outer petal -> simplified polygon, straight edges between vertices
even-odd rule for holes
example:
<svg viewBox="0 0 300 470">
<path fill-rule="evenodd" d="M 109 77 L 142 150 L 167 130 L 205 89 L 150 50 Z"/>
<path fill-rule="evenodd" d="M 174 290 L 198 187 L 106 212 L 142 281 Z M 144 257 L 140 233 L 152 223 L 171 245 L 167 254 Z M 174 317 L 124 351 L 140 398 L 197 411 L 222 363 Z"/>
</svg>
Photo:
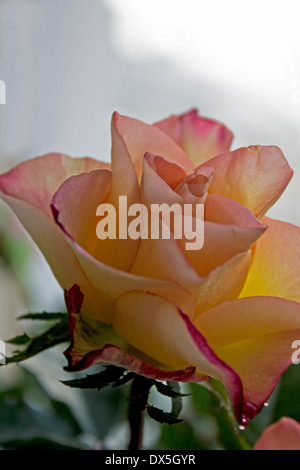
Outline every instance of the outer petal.
<svg viewBox="0 0 300 470">
<path fill-rule="evenodd" d="M 300 450 L 300 426 L 298 422 L 291 418 L 283 417 L 277 422 L 265 429 L 262 435 L 256 443 L 253 450 Z"/>
<path fill-rule="evenodd" d="M 229 151 L 233 138 L 233 134 L 222 124 L 218 122 L 198 116 L 198 110 L 194 109 L 179 116 L 175 115 L 154 124 L 171 137 L 181 146 L 197 166 L 207 161 L 211 158 L 222 153 Z"/>
<path fill-rule="evenodd" d="M 264 217 L 263 221 L 268 224 L 268 229 L 255 245 L 252 262 L 248 277 L 240 297 L 245 297 L 257 295 L 265 295 L 282 297 L 291 300 L 300 301 L 300 228 L 288 223 L 279 221 Z"/>
<path fill-rule="evenodd" d="M 77 243 L 95 258 L 104 263 L 119 269 L 128 270 L 132 264 L 137 252 L 139 241 L 130 239 L 112 239 L 100 240 L 97 236 L 96 231 L 97 223 L 101 220 L 96 215 L 96 210 L 99 205 L 107 202 L 107 198 L 111 195 L 111 181 L 115 176 L 106 170 L 100 170 L 78 175 L 70 178 L 62 185 L 53 198 L 52 207 L 56 221 L 72 238 Z M 116 209 L 116 205 L 112 206 Z"/>
<path fill-rule="evenodd" d="M 173 161 L 188 168 L 194 168 L 194 163 L 190 160 L 186 154 L 171 138 L 154 126 L 146 124 L 142 122 L 119 114 L 115 112 L 113 118 L 123 139 L 126 144 L 129 153 L 135 166 L 138 177 L 140 180 L 142 172 L 144 154 L 148 151 L 169 157 Z"/>
<path fill-rule="evenodd" d="M 113 317 L 113 325 L 118 334 L 136 348 L 151 357 L 168 365 L 173 368 L 183 368 L 194 366 L 199 373 L 213 377 L 222 381 L 227 388 L 233 401 L 237 417 L 242 422 L 242 391 L 240 379 L 233 370 L 217 357 L 200 332 L 194 326 L 186 315 L 181 312 L 174 304 L 161 297 L 139 292 L 131 292 L 119 298 L 115 303 Z"/>
<path fill-rule="evenodd" d="M 244 414 L 251 418 L 259 411 L 272 392 L 278 380 L 287 367 L 292 363 L 292 352 L 291 343 L 300 336 L 300 303 L 273 297 L 251 297 L 225 302 L 199 315 L 195 321 L 196 326 L 206 338 L 210 346 L 221 359 L 234 369 L 242 381 L 244 392 Z"/>
<path fill-rule="evenodd" d="M 98 310 L 93 290 L 85 274 L 58 227 L 54 222 L 50 210 L 50 203 L 54 193 L 66 178 L 74 174 L 108 166 L 90 158 L 75 159 L 59 154 L 49 154 L 23 163 L 5 175 L 0 176 L 0 196 L 14 211 L 22 223 L 42 252 L 48 262 L 61 286 L 68 290 L 76 281 L 86 294 L 85 301 L 85 307 L 92 314 Z"/>
<path fill-rule="evenodd" d="M 244 206 L 248 208 L 257 216 L 263 215 L 277 200 L 285 189 L 293 174 L 293 173 L 280 149 L 273 146 L 251 146 L 247 148 L 241 148 L 231 152 L 225 153 L 214 158 L 209 161 L 209 165 L 215 169 L 215 173 L 213 178 L 209 187 L 209 192 L 219 194 L 227 197 L 239 202 Z"/>
<path fill-rule="evenodd" d="M 68 363 L 66 370 L 71 371 L 75 371 L 82 370 L 95 364 L 109 364 L 125 368 L 138 374 L 151 378 L 161 380 L 172 380 L 186 382 L 193 381 L 194 383 L 208 379 L 200 374 L 195 374 L 195 368 L 191 367 L 181 370 L 173 370 L 136 350 L 123 339 L 119 337 L 113 329 L 102 323 L 84 318 L 80 312 L 82 307 L 83 295 L 80 291 L 78 286 L 74 285 L 65 295 L 68 310 L 71 336 L 71 344 L 65 352 Z"/>
<path fill-rule="evenodd" d="M 7 173 L 0 176 L 0 191 L 6 195 L 22 201 L 25 201 L 39 208 L 51 216 L 50 205 L 54 194 L 65 180 L 71 176 L 98 169 L 110 169 L 110 164 L 98 161 L 89 157 L 79 158 L 74 158 L 58 153 L 52 153 L 23 162 Z"/>
</svg>

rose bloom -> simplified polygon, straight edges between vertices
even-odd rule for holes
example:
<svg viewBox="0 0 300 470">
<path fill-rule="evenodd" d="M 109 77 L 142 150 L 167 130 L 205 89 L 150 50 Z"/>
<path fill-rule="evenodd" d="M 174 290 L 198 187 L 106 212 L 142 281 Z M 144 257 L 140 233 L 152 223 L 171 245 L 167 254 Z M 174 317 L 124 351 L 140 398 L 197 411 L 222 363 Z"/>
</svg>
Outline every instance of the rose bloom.
<svg viewBox="0 0 300 470">
<path fill-rule="evenodd" d="M 201 382 L 212 377 L 223 382 L 231 398 L 235 414 L 239 422 L 244 425 L 259 412 L 283 372 L 291 363 L 291 344 L 300 334 L 300 297 L 299 280 L 300 252 L 300 230 L 293 225 L 268 218 L 264 215 L 281 195 L 292 176 L 292 171 L 279 148 L 271 146 L 255 146 L 229 151 L 233 135 L 223 124 L 197 116 L 197 110 L 179 116 L 175 115 L 152 125 L 114 113 L 112 120 L 112 159 L 110 165 L 91 158 L 73 158 L 60 154 L 49 154 L 23 163 L 0 178 L 0 195 L 10 205 L 41 250 L 66 294 L 66 302 L 70 316 L 71 344 L 66 353 L 69 371 L 82 370 L 93 364 L 114 364 L 150 378 L 188 382 Z M 148 207 L 155 203 L 205 203 L 204 245 L 201 250 L 185 250 L 185 239 L 97 239 L 97 205 L 107 202 L 117 207 L 120 194 L 128 197 L 128 204 L 143 203 Z"/>
</svg>

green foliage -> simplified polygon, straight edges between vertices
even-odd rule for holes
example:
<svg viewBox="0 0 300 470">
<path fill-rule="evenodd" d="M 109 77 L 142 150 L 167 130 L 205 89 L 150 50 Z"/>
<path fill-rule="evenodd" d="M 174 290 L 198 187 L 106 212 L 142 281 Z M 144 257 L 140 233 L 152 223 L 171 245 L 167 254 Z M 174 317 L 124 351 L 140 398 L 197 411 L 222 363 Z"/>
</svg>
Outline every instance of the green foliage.
<svg viewBox="0 0 300 470">
<path fill-rule="evenodd" d="M 213 448 L 219 448 L 235 450 L 245 450 L 251 448 L 240 431 L 232 410 L 230 401 L 226 391 L 222 383 L 216 380 L 211 379 L 201 384 L 190 384 L 189 388 L 193 393 L 191 400 L 192 409 L 195 414 L 192 420 L 195 427 L 203 438 L 204 442 L 207 437 L 205 435 L 206 431 L 205 427 L 209 425 L 216 430 L 216 434 L 213 438 Z M 200 425 L 204 422 L 204 428 Z"/>
<path fill-rule="evenodd" d="M 117 381 L 120 377 L 124 375 L 125 370 L 124 369 L 112 366 L 107 366 L 105 370 L 97 374 L 92 375 L 88 375 L 85 377 L 77 379 L 66 381 L 62 381 L 63 384 L 72 388 L 89 389 L 96 389 L 99 391 L 105 387 L 115 385 Z"/>
<path fill-rule="evenodd" d="M 282 377 L 278 387 L 278 391 L 272 411 L 272 422 L 276 421 L 283 416 L 291 417 L 300 422 L 300 399 L 299 401 L 300 393 L 300 365 L 291 365 Z"/>
<path fill-rule="evenodd" d="M 80 441 L 79 437 L 82 433 L 82 429 L 80 425 L 74 417 L 69 407 L 61 401 L 49 397 L 44 389 L 33 374 L 21 368 L 21 376 L 19 384 L 8 390 L 0 392 L 0 446 L 5 449 L 30 449 L 36 446 L 44 449 L 69 448 L 75 449 L 88 448 L 85 444 Z"/>
<path fill-rule="evenodd" d="M 55 313 L 53 320 L 58 320 L 55 324 L 44 332 L 34 338 L 30 338 L 26 335 L 19 336 L 8 341 L 9 343 L 19 345 L 25 345 L 24 350 L 16 350 L 13 356 L 6 358 L 6 364 L 23 361 L 41 352 L 58 344 L 69 341 L 70 337 L 68 321 L 68 318 L 66 314 L 60 314 L 58 319 Z M 31 314 L 20 317 L 23 319 L 36 319 L 50 321 L 49 314 L 44 313 L 42 314 Z"/>
<path fill-rule="evenodd" d="M 184 384 L 184 394 L 178 382 L 163 382 L 140 377 L 139 381 L 143 384 L 142 410 L 157 423 L 177 426 L 160 426 L 160 438 L 157 442 L 155 448 L 160 449 L 220 449 L 241 450 L 250 449 L 262 432 L 265 427 L 283 416 L 289 416 L 300 421 L 300 407 L 298 398 L 300 394 L 300 367 L 291 366 L 283 376 L 270 400 L 270 406 L 266 408 L 251 422 L 245 431 L 240 430 L 233 414 L 230 401 L 225 389 L 219 381 L 210 380 L 201 384 Z M 90 447 L 79 439 L 82 429 L 65 403 L 47 397 L 47 407 L 42 410 L 28 401 L 26 391 L 21 387 L 0 393 L 0 446 L 5 449 L 85 449 Z M 105 439 L 114 428 L 127 419 L 128 403 L 126 399 L 131 393 L 127 387 L 130 382 L 134 383 L 139 376 L 122 368 L 113 366 L 103 366 L 99 372 L 70 380 L 62 380 L 63 384 L 73 389 L 77 388 L 86 401 L 89 417 L 97 431 L 95 439 Z M 24 314 L 20 319 L 41 321 L 48 325 L 45 331 L 32 338 L 25 334 L 13 338 L 7 342 L 18 347 L 12 356 L 7 358 L 7 364 L 22 361 L 58 344 L 69 341 L 69 333 L 68 314 L 50 312 Z M 149 391 L 153 386 L 160 395 L 171 399 L 171 411 L 165 411 L 149 402 Z M 41 392 L 41 387 L 30 374 L 25 373 L 31 389 Z M 101 389 L 101 399 L 93 392 Z M 179 418 L 183 413 L 183 419 Z"/>
</svg>

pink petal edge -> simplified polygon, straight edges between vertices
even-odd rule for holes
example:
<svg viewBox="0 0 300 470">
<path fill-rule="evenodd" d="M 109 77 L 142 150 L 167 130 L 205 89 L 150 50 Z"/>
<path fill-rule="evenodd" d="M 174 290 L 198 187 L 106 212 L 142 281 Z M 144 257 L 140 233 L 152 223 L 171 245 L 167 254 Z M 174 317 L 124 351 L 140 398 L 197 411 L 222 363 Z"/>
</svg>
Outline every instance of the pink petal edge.
<svg viewBox="0 0 300 470">
<path fill-rule="evenodd" d="M 72 288 L 65 292 L 65 299 L 69 315 L 69 320 L 71 340 L 69 346 L 64 353 L 69 365 L 64 368 L 68 372 L 80 371 L 96 364 L 108 364 L 122 367 L 140 375 L 153 379 L 162 380 L 170 380 L 184 382 L 201 382 L 210 378 L 201 376 L 195 373 L 195 367 L 188 367 L 184 370 L 166 371 L 150 365 L 126 352 L 117 346 L 110 344 L 105 345 L 102 349 L 94 350 L 84 354 L 74 351 L 74 341 L 76 322 L 80 320 L 79 314 L 84 297 L 76 283 Z"/>
<path fill-rule="evenodd" d="M 80 371 L 96 364 L 109 364 L 125 368 L 133 372 L 152 379 L 163 380 L 172 380 L 182 382 L 201 382 L 210 379 L 210 377 L 198 375 L 195 368 L 191 366 L 183 370 L 167 371 L 155 367 L 128 353 L 119 347 L 112 344 L 106 344 L 103 348 L 83 353 L 76 351 L 74 346 L 76 322 L 80 321 L 79 314 L 83 300 L 83 295 L 80 291 L 79 287 L 75 284 L 70 290 L 65 292 L 65 296 L 69 317 L 71 340 L 70 345 L 64 353 L 69 365 L 65 367 L 65 371 Z M 259 412 L 263 405 L 259 408 L 251 403 L 244 403 L 243 388 L 240 378 L 236 372 L 219 358 L 212 350 L 205 339 L 192 323 L 188 316 L 178 309 L 180 315 L 184 321 L 188 331 L 199 350 L 210 362 L 218 367 L 222 373 L 224 384 L 230 396 L 237 421 L 244 426 Z"/>
</svg>

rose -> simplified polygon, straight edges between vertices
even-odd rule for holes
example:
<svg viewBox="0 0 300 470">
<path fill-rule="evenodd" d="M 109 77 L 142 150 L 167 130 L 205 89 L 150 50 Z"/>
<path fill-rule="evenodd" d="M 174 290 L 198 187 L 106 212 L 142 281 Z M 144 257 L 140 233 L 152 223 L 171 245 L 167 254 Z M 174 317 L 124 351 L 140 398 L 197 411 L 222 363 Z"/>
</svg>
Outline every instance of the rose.
<svg viewBox="0 0 300 470">
<path fill-rule="evenodd" d="M 298 422 L 291 418 L 287 417 L 283 417 L 277 422 L 271 425 L 265 429 L 263 433 L 259 439 L 256 443 L 253 450 L 300 450 L 300 426 Z"/>
<path fill-rule="evenodd" d="M 295 226 L 267 218 L 263 215 L 280 196 L 293 173 L 279 148 L 258 146 L 229 151 L 233 135 L 224 125 L 201 117 L 194 110 L 180 116 L 173 116 L 152 126 L 115 113 L 112 120 L 112 165 L 88 158 L 75 159 L 59 154 L 50 154 L 23 163 L 0 178 L 1 196 L 13 209 L 42 251 L 66 294 L 72 337 L 71 344 L 66 353 L 69 363 L 68 370 L 81 370 L 94 363 L 115 364 L 146 376 L 163 380 L 200 381 L 213 377 L 222 381 L 229 392 L 237 419 L 244 424 L 260 410 L 283 372 L 291 362 L 291 342 L 300 335 L 299 251 L 300 231 Z M 153 203 L 180 203 L 205 201 L 205 226 L 204 247 L 199 251 L 185 250 L 185 240 L 166 240 L 98 239 L 96 235 L 96 207 L 105 201 L 117 207 L 119 195 L 127 195 L 128 205 L 142 201 L 148 207 Z"/>
</svg>

